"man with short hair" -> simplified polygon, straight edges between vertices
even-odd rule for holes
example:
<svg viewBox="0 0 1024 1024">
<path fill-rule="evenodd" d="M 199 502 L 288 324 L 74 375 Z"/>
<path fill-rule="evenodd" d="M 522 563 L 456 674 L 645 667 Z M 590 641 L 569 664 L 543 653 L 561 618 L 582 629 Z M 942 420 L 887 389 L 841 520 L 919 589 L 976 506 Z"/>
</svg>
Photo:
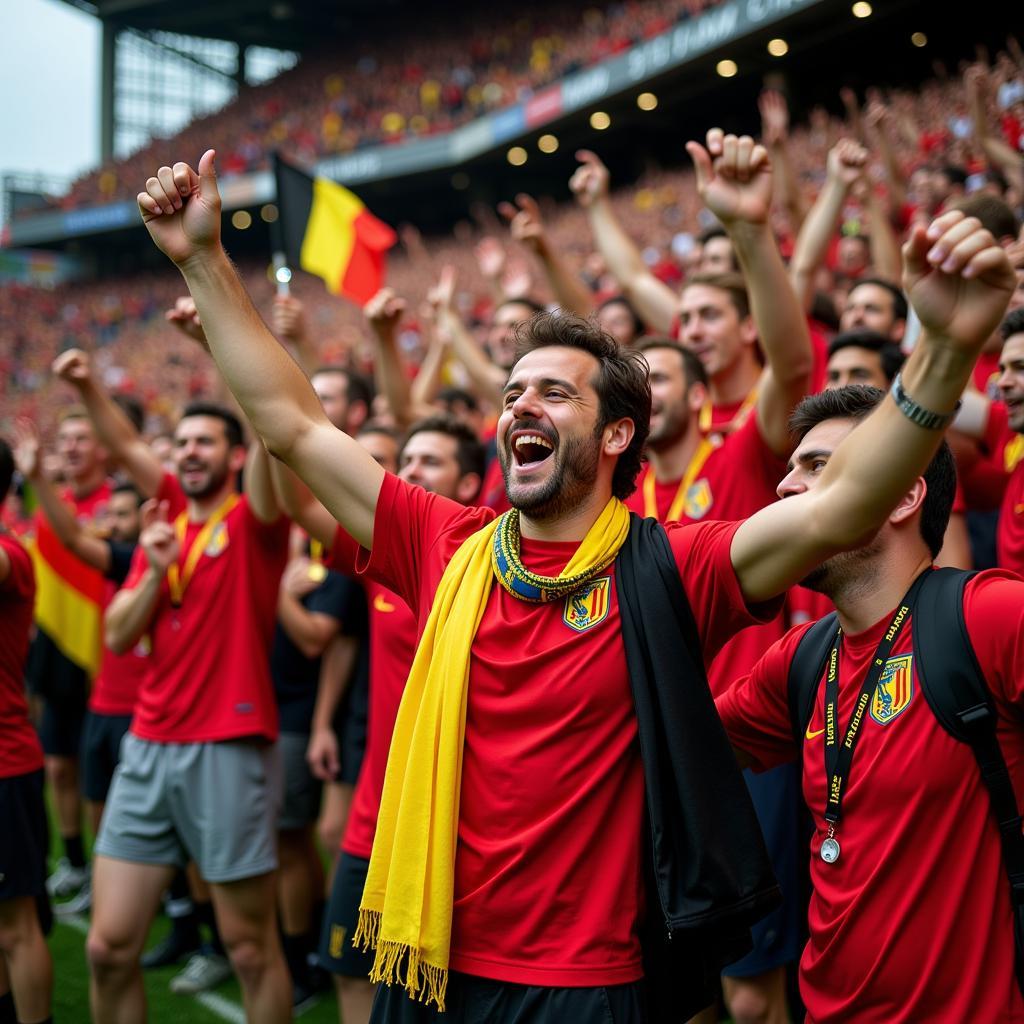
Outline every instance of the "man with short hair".
<svg viewBox="0 0 1024 1024">
<path fill-rule="evenodd" d="M 875 331 L 862 329 L 847 331 L 836 335 L 829 344 L 826 371 L 826 388 L 834 389 L 851 384 L 869 385 L 884 389 L 891 385 L 893 379 L 906 359 L 898 345 L 886 336 Z"/>
<path fill-rule="evenodd" d="M 46 861 L 48 850 L 48 826 L 43 791 L 43 752 L 28 714 L 23 677 L 32 621 L 35 586 L 31 557 L 14 537 L 0 524 L 0 740 L 0 1020 L 44 1024 L 51 1022 L 52 960 L 40 927 L 38 901 L 46 897 Z M 15 468 L 12 451 L 7 442 L 0 438 L 0 510 L 9 491 Z"/>
<path fill-rule="evenodd" d="M 840 318 L 840 327 L 842 332 L 867 329 L 883 335 L 898 344 L 905 334 L 908 311 L 906 298 L 899 286 L 881 278 L 865 277 L 857 281 L 848 294 L 846 303 Z"/>
<path fill-rule="evenodd" d="M 199 309 L 218 366 L 269 450 L 295 470 L 360 546 L 367 573 L 404 596 L 417 616 L 421 640 L 398 716 L 360 917 L 360 935 L 377 950 L 373 978 L 406 985 L 381 988 L 373 1014 L 378 1021 L 436 1020 L 448 1003 L 450 1020 L 591 1019 L 644 1020 L 640 943 L 645 809 L 666 827 L 651 829 L 653 879 L 645 902 L 660 931 L 702 944 L 678 967 L 673 1012 L 678 1018 L 707 1004 L 709 992 L 692 965 L 721 946 L 689 928 L 699 900 L 701 920 L 723 927 L 740 905 L 762 913 L 773 889 L 762 884 L 756 835 L 728 836 L 748 822 L 749 806 L 734 767 L 718 757 L 715 715 L 706 716 L 700 668 L 738 628 L 778 612 L 777 596 L 827 558 L 872 537 L 930 459 L 940 436 L 920 423 L 943 422 L 958 399 L 980 346 L 1002 314 L 1014 285 L 1012 268 L 986 231 L 956 211 L 913 234 L 906 248 L 907 286 L 925 330 L 904 371 L 902 389 L 834 453 L 813 492 L 767 507 L 741 523 L 655 526 L 629 516 L 621 503 L 635 485 L 650 414 L 650 388 L 641 359 L 576 317 L 542 315 L 524 327 L 496 435 L 513 510 L 503 516 L 462 507 L 388 476 L 355 442 L 329 424 L 303 374 L 265 329 L 219 243 L 220 205 L 212 150 L 193 169 L 183 162 L 160 168 L 137 199 L 154 242 L 180 268 Z M 751 141 L 722 134 L 709 141 L 711 162 L 733 153 L 741 167 L 764 158 Z M 673 742 L 659 743 L 666 720 L 644 698 L 667 699 L 685 688 L 687 713 L 672 717 Z M 670 682 L 649 668 L 667 643 L 694 667 Z M 671 782 L 640 749 L 649 740 L 673 763 Z M 691 798 L 708 817 L 679 820 Z M 702 771 L 685 761 L 703 748 Z M 666 785 L 663 802 L 644 780 Z M 687 626 L 674 615 L 688 603 Z M 646 635 L 644 609 L 658 637 Z M 715 778 L 714 799 L 703 782 Z"/>
<path fill-rule="evenodd" d="M 1000 510 L 996 536 L 998 566 L 1024 575 L 1024 460 L 1021 456 L 1024 446 L 1021 435 L 1024 435 L 1024 309 L 1018 309 L 1008 315 L 1001 328 L 1004 341 L 999 363 L 999 376 L 996 383 L 1006 410 L 1007 427 L 1017 436 L 1004 447 L 1003 460 L 1008 476 Z"/>
<path fill-rule="evenodd" d="M 280 767 L 274 742 L 279 728 L 267 660 L 280 576 L 286 559 L 288 522 L 279 514 L 262 445 L 254 444 L 247 464 L 240 422 L 231 412 L 212 403 L 194 403 L 185 409 L 175 432 L 177 479 L 164 477 L 154 505 L 148 507 L 129 578 L 106 610 L 106 639 L 115 653 L 129 650 L 146 633 L 151 639 L 150 661 L 111 790 L 96 850 L 93 917 L 87 947 L 91 970 L 91 1004 L 97 1022 L 144 1021 L 146 1001 L 138 959 L 161 895 L 178 869 L 192 859 L 210 886 L 221 939 L 240 983 L 249 1021 L 268 1023 L 290 1019 L 291 989 L 277 933 L 274 893 L 276 815 L 280 798 Z M 245 494 L 235 493 L 235 477 L 246 466 Z"/>
<path fill-rule="evenodd" d="M 791 721 L 789 691 L 794 653 L 809 626 L 796 626 L 716 704 L 733 745 L 757 771 L 795 760 L 802 768 L 804 795 L 816 827 L 810 844 L 812 893 L 808 914 L 810 937 L 801 959 L 800 990 L 810 1020 L 817 1022 L 963 1020 L 1006 1021 L 1024 1019 L 1024 1004 L 1015 974 L 1015 941 L 1010 897 L 996 818 L 971 749 L 945 732 L 922 691 L 912 584 L 933 570 L 954 498 L 956 475 L 952 456 L 945 443 L 866 545 L 834 556 L 812 571 L 803 582 L 834 601 L 840 629 L 815 681 L 807 724 Z M 962 601 L 966 631 L 998 713 L 997 733 L 1018 793 L 1024 783 L 1019 709 L 1024 699 L 1020 666 L 1024 651 L 1024 583 L 1007 573 L 987 570 L 968 580 Z M 779 490 L 783 506 L 815 493 L 824 483 L 831 464 L 862 423 L 890 399 L 874 388 L 846 387 L 806 398 L 792 418 L 799 441 Z M 853 753 L 844 764 L 829 759 L 833 744 Z M 930 665 L 928 684 L 934 694 L 940 687 Z"/>
</svg>

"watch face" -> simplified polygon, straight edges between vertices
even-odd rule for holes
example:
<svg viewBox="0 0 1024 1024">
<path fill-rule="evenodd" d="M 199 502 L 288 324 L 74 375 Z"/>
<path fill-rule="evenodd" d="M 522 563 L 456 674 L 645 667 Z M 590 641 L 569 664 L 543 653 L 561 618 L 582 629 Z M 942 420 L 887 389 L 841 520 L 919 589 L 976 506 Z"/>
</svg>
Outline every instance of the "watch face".
<svg viewBox="0 0 1024 1024">
<path fill-rule="evenodd" d="M 833 838 L 829 837 L 824 840 L 820 849 L 820 855 L 822 860 L 829 864 L 835 863 L 839 857 L 840 849 L 838 842 Z"/>
</svg>

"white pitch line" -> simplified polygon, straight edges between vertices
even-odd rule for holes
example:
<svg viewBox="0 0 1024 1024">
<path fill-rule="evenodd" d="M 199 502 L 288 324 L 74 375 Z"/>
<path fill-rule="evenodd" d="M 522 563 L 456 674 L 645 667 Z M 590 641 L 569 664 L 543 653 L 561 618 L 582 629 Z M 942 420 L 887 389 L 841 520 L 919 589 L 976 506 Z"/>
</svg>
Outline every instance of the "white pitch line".
<svg viewBox="0 0 1024 1024">
<path fill-rule="evenodd" d="M 227 998 L 212 992 L 197 993 L 192 997 L 209 1011 L 230 1024 L 246 1024 L 246 1017 L 243 1007 Z M 54 916 L 57 923 L 67 925 L 83 935 L 87 934 L 89 929 L 89 921 L 81 915 Z"/>
</svg>

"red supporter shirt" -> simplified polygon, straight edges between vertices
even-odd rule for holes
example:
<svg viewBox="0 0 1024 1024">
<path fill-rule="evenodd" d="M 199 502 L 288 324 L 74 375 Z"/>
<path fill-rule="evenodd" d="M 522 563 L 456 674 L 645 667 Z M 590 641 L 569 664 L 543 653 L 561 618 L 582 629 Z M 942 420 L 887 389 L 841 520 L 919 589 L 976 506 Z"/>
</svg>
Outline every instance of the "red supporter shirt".
<svg viewBox="0 0 1024 1024">
<path fill-rule="evenodd" d="M 407 604 L 395 593 L 373 580 L 366 580 L 365 588 L 369 614 L 370 676 L 366 747 L 341 846 L 342 850 L 354 856 L 368 859 L 371 853 L 393 731 L 398 709 L 416 649 L 417 624 Z M 339 526 L 327 563 L 332 568 L 349 576 L 355 573 L 360 551 L 358 544 Z"/>
<path fill-rule="evenodd" d="M 762 439 L 756 414 L 752 414 L 711 452 L 690 488 L 678 521 L 685 524 L 706 520 L 744 520 L 777 499 L 776 488 L 786 472 L 786 462 L 775 455 Z M 716 696 L 747 672 L 764 653 L 785 631 L 785 618 L 781 613 L 769 622 L 750 626 L 728 640 L 711 663 L 706 665 L 711 692 Z M 655 481 L 656 516 L 661 523 L 665 522 L 679 486 L 679 481 L 661 482 Z M 648 466 L 635 492 L 626 500 L 627 507 L 642 516 L 647 514 L 644 493 L 644 481 L 653 470 Z"/>
<path fill-rule="evenodd" d="M 0 779 L 37 771 L 43 767 L 43 755 L 39 740 L 29 718 L 25 692 L 24 669 L 33 617 L 35 582 L 31 558 L 18 541 L 10 534 L 0 531 L 0 545 L 10 561 L 10 571 L 0 586 Z"/>
<path fill-rule="evenodd" d="M 196 566 L 180 608 L 173 608 L 167 584 L 164 580 L 150 626 L 151 660 L 139 690 L 131 731 L 142 739 L 165 743 L 217 742 L 244 737 L 277 738 L 277 714 L 269 668 L 269 652 L 274 630 L 278 585 L 286 562 L 290 523 L 284 516 L 268 526 L 255 518 L 244 495 L 225 517 Z M 137 586 L 148 565 L 142 546 L 137 548 L 125 589 Z M 187 552 L 203 524 L 188 522 L 184 548 Z M 173 495 L 177 482 L 166 478 L 159 497 Z"/>
<path fill-rule="evenodd" d="M 1024 1004 L 1014 976 L 1014 944 L 1008 887 L 989 799 L 970 748 L 952 739 L 935 720 L 913 672 L 912 631 L 908 620 L 893 649 L 895 681 L 888 686 L 894 701 L 884 719 L 871 712 L 864 719 L 847 785 L 837 834 L 842 850 L 838 863 L 826 865 L 818 855 L 825 834 L 824 685 L 820 685 L 802 749 L 803 793 L 816 822 L 810 857 L 813 891 L 809 908 L 809 939 L 800 964 L 801 993 L 811 1022 L 911 1024 L 927 1021 L 1024 1021 Z M 1000 714 L 998 734 L 1017 793 L 1024 793 L 1024 733 L 1019 722 L 1024 690 L 1024 581 L 995 569 L 981 574 L 966 584 L 965 613 L 969 636 Z M 773 647 L 747 677 L 716 702 L 732 744 L 750 755 L 760 771 L 800 756 L 792 736 L 787 699 L 787 677 L 793 653 L 807 627 L 802 625 Z M 865 674 L 892 616 L 892 611 L 864 633 L 844 636 L 840 661 L 840 736 L 844 733 Z"/>
<path fill-rule="evenodd" d="M 450 965 L 453 970 L 512 983 L 549 986 L 601 986 L 633 982 L 643 975 L 637 925 L 643 909 L 641 860 L 644 787 L 612 565 L 586 597 L 540 604 L 521 601 L 494 584 L 474 641 L 471 660 L 456 864 Z M 365 557 L 364 571 L 405 598 L 422 630 L 444 568 L 463 541 L 494 517 L 488 509 L 464 507 L 388 475 L 377 503 L 374 551 Z M 713 656 L 728 637 L 760 615 L 775 613 L 776 603 L 752 613 L 745 604 L 729 555 L 736 524 L 706 523 L 693 526 L 670 525 L 667 529 L 706 655 Z M 579 544 L 522 540 L 521 559 L 534 572 L 555 576 L 567 565 Z"/>
<path fill-rule="evenodd" d="M 1020 461 L 1016 466 L 1007 484 L 999 517 L 997 531 L 997 559 L 1000 567 L 1018 573 L 1024 573 L 1024 461 Z"/>
</svg>

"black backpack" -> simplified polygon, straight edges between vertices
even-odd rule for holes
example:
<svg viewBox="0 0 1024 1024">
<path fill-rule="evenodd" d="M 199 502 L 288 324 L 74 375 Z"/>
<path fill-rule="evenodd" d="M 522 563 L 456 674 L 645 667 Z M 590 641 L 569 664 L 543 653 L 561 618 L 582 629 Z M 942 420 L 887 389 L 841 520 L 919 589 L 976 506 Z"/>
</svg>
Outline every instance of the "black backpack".
<svg viewBox="0 0 1024 1024">
<path fill-rule="evenodd" d="M 912 619 L 912 636 L 917 676 L 925 699 L 940 724 L 953 738 L 971 747 L 987 790 L 1000 835 L 1003 859 L 1009 881 L 1014 924 L 1016 978 L 1024 993 L 1024 835 L 1017 801 L 996 733 L 996 711 L 967 632 L 963 609 L 964 586 L 974 573 L 951 569 L 932 570 L 920 589 Z M 793 735 L 802 743 L 837 630 L 837 615 L 833 612 L 810 627 L 800 640 L 790 666 L 788 681 L 788 699 Z"/>
</svg>

